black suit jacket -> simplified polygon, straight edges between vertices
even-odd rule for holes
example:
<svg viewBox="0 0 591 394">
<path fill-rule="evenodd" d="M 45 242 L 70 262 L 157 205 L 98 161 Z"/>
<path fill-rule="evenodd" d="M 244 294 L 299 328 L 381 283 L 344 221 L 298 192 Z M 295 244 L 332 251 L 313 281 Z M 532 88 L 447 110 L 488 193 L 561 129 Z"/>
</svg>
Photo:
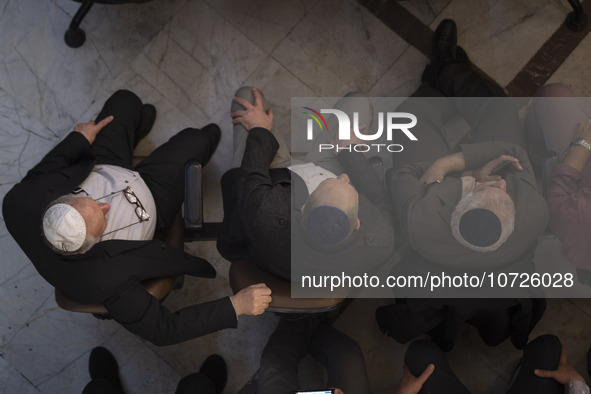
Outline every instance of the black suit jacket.
<svg viewBox="0 0 591 394">
<path fill-rule="evenodd" d="M 301 208 L 308 197 L 307 187 L 301 177 L 285 168 L 269 169 L 279 145 L 271 133 L 267 129 L 257 128 L 250 130 L 241 167 L 228 171 L 222 178 L 222 188 L 224 204 L 224 217 L 222 233 L 218 239 L 218 250 L 229 261 L 244 259 L 254 262 L 269 272 L 287 279 L 291 279 L 292 242 L 297 242 L 299 249 L 293 256 L 299 259 L 297 267 L 309 274 L 318 274 L 344 270 L 349 274 L 370 273 L 373 268 L 387 260 L 394 253 L 394 234 L 390 218 L 390 205 L 385 189 L 362 153 L 341 151 L 337 157 L 359 193 L 359 210 L 360 228 L 347 243 L 334 250 L 326 250 L 306 240 L 300 225 Z M 346 267 L 342 261 L 350 261 Z"/>
<path fill-rule="evenodd" d="M 29 171 L 23 180 L 9 191 L 3 201 L 3 216 L 8 230 L 42 276 L 51 284 L 76 302 L 87 304 L 103 304 L 113 318 L 130 331 L 158 345 L 174 344 L 224 328 L 237 327 L 236 314 L 229 298 L 190 306 L 172 313 L 145 290 L 141 283 L 144 279 L 183 274 L 205 277 L 215 277 L 215 271 L 207 261 L 190 255 L 161 241 L 138 241 L 112 240 L 100 242 L 85 254 L 65 256 L 53 252 L 47 245 L 42 234 L 42 216 L 48 204 L 55 199 L 70 192 L 90 175 L 95 159 L 89 150 L 90 146 L 83 134 L 73 132 L 48 153 L 34 168 Z"/>
</svg>

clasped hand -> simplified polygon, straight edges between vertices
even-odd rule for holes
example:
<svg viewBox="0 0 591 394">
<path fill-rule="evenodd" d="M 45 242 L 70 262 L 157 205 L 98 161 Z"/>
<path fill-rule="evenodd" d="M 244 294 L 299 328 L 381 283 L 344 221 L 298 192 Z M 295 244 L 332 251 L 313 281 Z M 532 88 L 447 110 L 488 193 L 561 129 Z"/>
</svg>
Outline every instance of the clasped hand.
<svg viewBox="0 0 591 394">
<path fill-rule="evenodd" d="M 492 174 L 492 171 L 500 165 L 508 161 L 515 171 L 523 171 L 523 168 L 518 159 L 509 155 L 502 155 L 497 158 L 489 162 L 482 167 L 476 170 L 466 172 L 462 175 L 470 175 L 474 177 L 478 182 L 483 182 L 500 181 L 502 178 L 499 174 Z"/>
</svg>

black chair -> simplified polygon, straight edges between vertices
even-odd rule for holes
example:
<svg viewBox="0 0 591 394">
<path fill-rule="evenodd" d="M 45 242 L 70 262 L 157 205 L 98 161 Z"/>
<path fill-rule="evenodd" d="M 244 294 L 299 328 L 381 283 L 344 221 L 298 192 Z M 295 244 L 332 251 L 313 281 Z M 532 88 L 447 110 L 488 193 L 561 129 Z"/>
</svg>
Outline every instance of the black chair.
<svg viewBox="0 0 591 394">
<path fill-rule="evenodd" d="M 86 33 L 79 27 L 82 21 L 90 10 L 94 3 L 111 4 L 140 3 L 145 3 L 152 0 L 73 0 L 81 3 L 80 7 L 72 19 L 68 29 L 65 33 L 64 38 L 66 45 L 72 48 L 77 48 L 83 45 L 86 40 Z"/>
<path fill-rule="evenodd" d="M 570 12 L 567 16 L 565 23 L 568 28 L 573 31 L 578 32 L 582 31 L 586 29 L 588 24 L 588 19 L 585 13 L 582 5 L 579 0 L 567 0 L 573 9 L 573 12 Z"/>
</svg>

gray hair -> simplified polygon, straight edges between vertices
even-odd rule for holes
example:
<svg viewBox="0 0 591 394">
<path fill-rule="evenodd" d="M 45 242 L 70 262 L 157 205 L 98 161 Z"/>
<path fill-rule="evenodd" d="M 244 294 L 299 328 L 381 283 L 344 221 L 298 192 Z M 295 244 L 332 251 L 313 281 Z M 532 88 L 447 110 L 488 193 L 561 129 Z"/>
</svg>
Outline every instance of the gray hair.
<svg viewBox="0 0 591 394">
<path fill-rule="evenodd" d="M 72 251 L 67 251 L 57 248 L 49 242 L 42 231 L 43 238 L 52 251 L 59 254 L 64 255 L 73 255 L 86 253 L 88 251 L 95 245 L 99 242 L 100 238 L 92 236 L 87 233 L 84 242 L 78 250 Z M 44 212 L 44 216 L 47 210 L 51 207 L 57 204 L 67 204 L 74 207 L 76 199 L 83 197 L 83 196 L 78 197 L 73 195 L 64 195 L 50 202 Z"/>
<path fill-rule="evenodd" d="M 476 193 L 470 191 L 459 201 L 454 210 L 451 217 L 451 228 L 453 237 L 462 245 L 472 250 L 480 252 L 488 252 L 496 250 L 507 240 L 514 230 L 515 220 L 515 208 L 513 200 L 507 195 L 489 190 L 483 190 Z M 482 247 L 474 245 L 465 240 L 460 231 L 460 220 L 465 213 L 471 210 L 480 208 L 488 210 L 494 213 L 498 218 L 501 224 L 501 233 L 499 239 L 491 245 Z"/>
</svg>

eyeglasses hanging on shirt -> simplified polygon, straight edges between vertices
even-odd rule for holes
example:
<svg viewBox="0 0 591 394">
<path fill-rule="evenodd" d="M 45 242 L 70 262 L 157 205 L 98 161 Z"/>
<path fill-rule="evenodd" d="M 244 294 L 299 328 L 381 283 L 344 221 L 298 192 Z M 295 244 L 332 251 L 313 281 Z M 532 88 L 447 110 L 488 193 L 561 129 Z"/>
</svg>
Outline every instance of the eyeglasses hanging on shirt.
<svg viewBox="0 0 591 394">
<path fill-rule="evenodd" d="M 109 194 L 93 200 L 98 201 L 105 198 L 110 197 L 120 192 L 122 192 L 129 203 L 137 206 L 134 211 L 139 220 L 139 221 L 108 232 L 101 235 L 101 238 L 107 235 L 121 230 L 132 226 L 139 223 L 150 220 L 150 216 L 133 190 L 130 185 L 126 187 L 126 188 L 117 192 L 113 192 Z"/>
</svg>

